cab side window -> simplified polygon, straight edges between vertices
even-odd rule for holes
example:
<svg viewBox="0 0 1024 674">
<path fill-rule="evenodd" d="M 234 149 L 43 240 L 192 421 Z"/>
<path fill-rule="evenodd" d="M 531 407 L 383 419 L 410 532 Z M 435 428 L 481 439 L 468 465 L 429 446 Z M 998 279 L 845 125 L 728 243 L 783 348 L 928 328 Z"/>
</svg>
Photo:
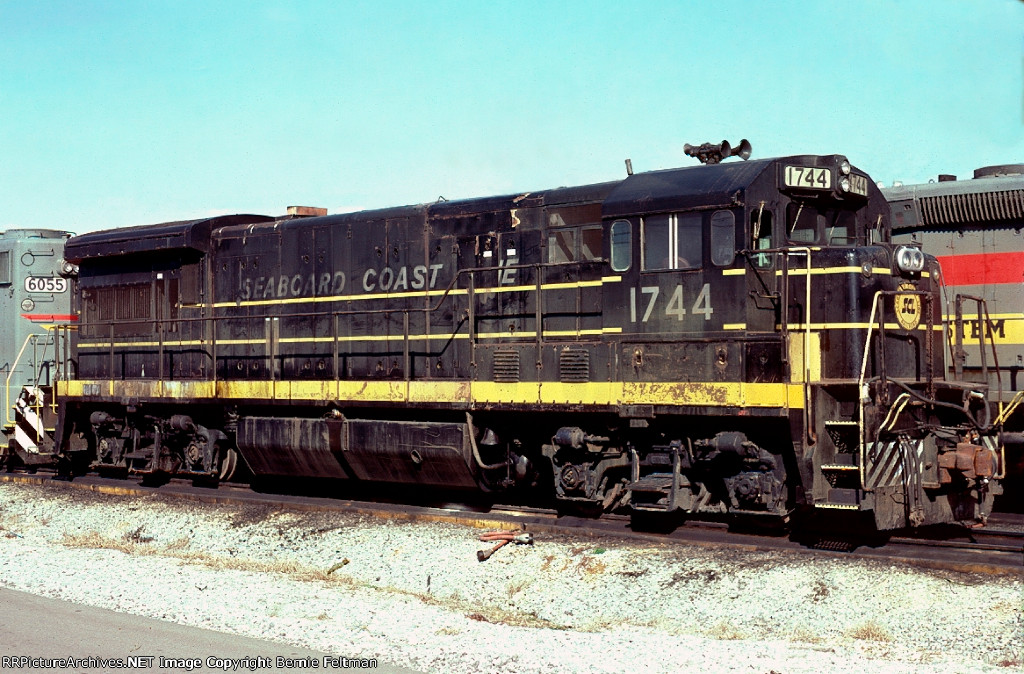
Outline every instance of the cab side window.
<svg viewBox="0 0 1024 674">
<path fill-rule="evenodd" d="M 0 285 L 7 285 L 11 283 L 10 251 L 0 251 Z"/>
<path fill-rule="evenodd" d="M 667 215 L 647 216 L 642 222 L 642 268 L 646 271 L 652 270 L 669 269 L 669 257 L 671 249 L 670 242 L 670 232 L 671 216 Z"/>
<path fill-rule="evenodd" d="M 610 261 L 612 270 L 619 272 L 627 271 L 631 267 L 632 253 L 632 226 L 630 222 L 625 220 L 618 220 L 612 223 L 610 230 Z"/>
<path fill-rule="evenodd" d="M 672 269 L 696 269 L 702 267 L 703 255 L 703 217 L 699 214 L 677 215 L 677 233 L 675 265 Z"/>
<path fill-rule="evenodd" d="M 711 218 L 711 262 L 717 266 L 731 266 L 735 260 L 736 238 L 735 214 L 731 211 L 721 210 L 715 212 Z"/>
<path fill-rule="evenodd" d="M 701 268 L 703 253 L 703 235 L 702 216 L 698 214 L 665 214 L 645 217 L 642 222 L 641 236 L 642 244 L 642 269 L 646 271 L 663 270 L 684 270 Z"/>
</svg>

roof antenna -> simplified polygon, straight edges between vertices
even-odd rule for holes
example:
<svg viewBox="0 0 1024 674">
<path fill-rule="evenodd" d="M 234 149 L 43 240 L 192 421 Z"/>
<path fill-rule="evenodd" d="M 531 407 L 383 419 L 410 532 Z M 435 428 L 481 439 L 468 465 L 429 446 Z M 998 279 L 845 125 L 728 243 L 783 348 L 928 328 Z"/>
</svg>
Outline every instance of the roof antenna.
<svg viewBox="0 0 1024 674">
<path fill-rule="evenodd" d="M 632 166 L 631 159 L 627 158 L 625 161 L 627 176 L 631 176 L 634 175 Z"/>
<path fill-rule="evenodd" d="M 743 139 L 737 148 L 733 148 L 728 141 L 723 140 L 720 144 L 705 143 L 699 146 L 694 146 L 688 143 L 684 145 L 684 154 L 696 158 L 703 164 L 716 164 L 731 156 L 738 156 L 744 160 L 750 159 L 752 147 L 748 139 Z"/>
</svg>

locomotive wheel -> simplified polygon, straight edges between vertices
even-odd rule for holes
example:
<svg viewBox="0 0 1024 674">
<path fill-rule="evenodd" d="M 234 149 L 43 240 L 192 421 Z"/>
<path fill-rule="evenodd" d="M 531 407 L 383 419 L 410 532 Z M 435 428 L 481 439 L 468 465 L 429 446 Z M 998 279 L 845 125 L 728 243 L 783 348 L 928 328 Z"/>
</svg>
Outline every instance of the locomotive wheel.
<svg viewBox="0 0 1024 674">
<path fill-rule="evenodd" d="M 218 474 L 220 481 L 230 481 L 235 475 L 237 471 L 239 458 L 237 450 L 233 448 L 227 448 L 222 455 Z"/>
</svg>

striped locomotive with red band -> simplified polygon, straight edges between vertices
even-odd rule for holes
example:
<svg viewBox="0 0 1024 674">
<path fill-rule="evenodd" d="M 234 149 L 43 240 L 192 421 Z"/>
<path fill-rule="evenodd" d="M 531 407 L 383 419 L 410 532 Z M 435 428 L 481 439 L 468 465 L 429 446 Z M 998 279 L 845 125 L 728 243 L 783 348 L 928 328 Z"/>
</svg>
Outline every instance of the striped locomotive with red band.
<svg viewBox="0 0 1024 674">
<path fill-rule="evenodd" d="M 944 319 L 949 326 L 949 347 L 945 354 L 950 375 L 961 369 L 963 379 L 988 383 L 993 418 L 1004 420 L 1005 438 L 1019 438 L 1024 430 L 1024 232 L 1024 164 L 978 168 L 971 180 L 955 180 L 950 176 L 940 176 L 939 182 L 882 189 L 892 208 L 893 241 L 918 244 L 923 250 L 936 256 L 941 267 L 946 296 Z M 1019 444 L 1006 444 L 1007 451 L 1009 508 L 1024 509 L 1024 451 Z M 961 297 L 961 326 L 957 326 L 957 297 Z"/>
<path fill-rule="evenodd" d="M 1024 281 L 1024 250 L 1018 251 L 971 253 L 955 255 L 937 255 L 946 285 L 955 287 L 966 286 L 1016 284 L 1016 291 L 1021 292 L 1021 285 Z M 1008 238 L 1008 243 L 1012 246 L 1012 238 Z"/>
</svg>

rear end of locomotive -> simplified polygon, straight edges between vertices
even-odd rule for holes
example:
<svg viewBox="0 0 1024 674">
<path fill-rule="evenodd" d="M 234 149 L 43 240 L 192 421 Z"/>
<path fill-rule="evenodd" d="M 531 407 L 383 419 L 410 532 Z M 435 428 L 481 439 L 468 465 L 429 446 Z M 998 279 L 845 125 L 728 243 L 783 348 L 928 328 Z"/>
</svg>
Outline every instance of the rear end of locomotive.
<svg viewBox="0 0 1024 674">
<path fill-rule="evenodd" d="M 232 478 L 240 464 L 233 440 L 224 431 L 233 431 L 234 418 L 226 418 L 221 406 L 209 404 L 216 395 L 210 366 L 213 319 L 202 307 L 211 233 L 213 227 L 270 221 L 269 216 L 233 215 L 93 232 L 73 237 L 64 248 L 68 264 L 76 268 L 72 306 L 75 322 L 56 326 L 61 377 L 55 383 L 58 422 L 55 434 L 60 472 L 75 476 L 92 470 L 111 475 L 136 474 L 159 482 L 174 474 L 206 483 Z"/>
</svg>

